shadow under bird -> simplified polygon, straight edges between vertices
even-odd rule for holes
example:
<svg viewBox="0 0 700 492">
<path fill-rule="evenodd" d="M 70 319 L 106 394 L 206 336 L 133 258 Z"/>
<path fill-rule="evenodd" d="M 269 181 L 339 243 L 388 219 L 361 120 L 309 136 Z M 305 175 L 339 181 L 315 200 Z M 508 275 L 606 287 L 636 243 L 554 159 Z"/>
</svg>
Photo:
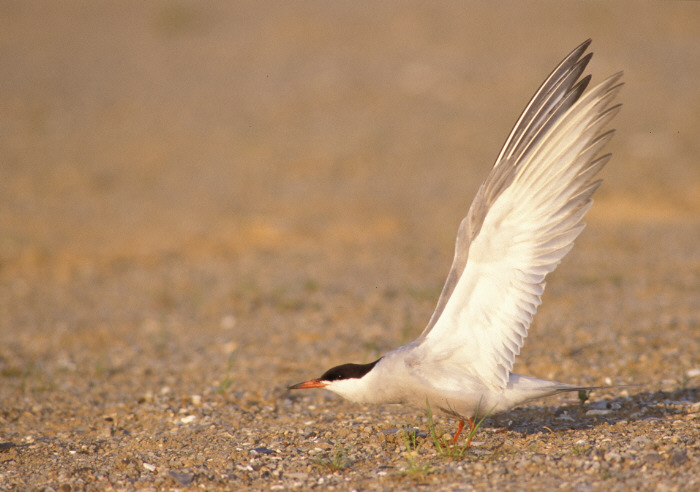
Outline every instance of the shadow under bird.
<svg viewBox="0 0 700 492">
<path fill-rule="evenodd" d="M 611 76 L 587 92 L 590 75 L 582 76 L 593 53 L 585 54 L 591 39 L 580 45 L 559 64 L 534 95 L 515 125 L 458 229 L 453 262 L 435 310 L 426 327 L 417 339 L 387 353 L 376 361 L 366 364 L 344 364 L 331 368 L 320 377 L 294 385 L 290 389 L 324 388 L 356 403 L 402 404 L 420 408 L 430 407 L 459 420 L 458 429 L 452 440 L 456 442 L 467 420 L 473 430 L 473 417 L 505 411 L 527 401 L 564 392 L 591 389 L 512 373 L 513 364 L 522 347 L 545 287 L 545 277 L 557 267 L 585 225 L 581 220 L 592 204 L 591 198 L 601 181 L 594 178 L 608 161 L 611 154 L 600 154 L 615 132 L 605 128 L 621 107 L 612 103 L 622 86 L 620 73 Z"/>
</svg>

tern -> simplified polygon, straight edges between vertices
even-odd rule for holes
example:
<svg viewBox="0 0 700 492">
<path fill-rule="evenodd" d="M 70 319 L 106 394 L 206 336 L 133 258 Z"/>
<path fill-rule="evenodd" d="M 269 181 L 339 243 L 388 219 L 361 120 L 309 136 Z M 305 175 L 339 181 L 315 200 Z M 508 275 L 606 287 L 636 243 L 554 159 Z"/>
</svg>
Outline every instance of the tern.
<svg viewBox="0 0 700 492">
<path fill-rule="evenodd" d="M 458 229 L 453 262 L 435 309 L 426 327 L 417 339 L 387 353 L 376 361 L 365 364 L 344 364 L 331 368 L 319 377 L 294 385 L 290 389 L 325 388 L 353 402 L 381 404 L 401 404 L 419 408 L 429 407 L 458 420 L 458 428 L 453 438 L 455 444 L 467 420 L 474 430 L 473 418 L 505 411 L 531 400 L 564 392 L 585 390 L 593 388 L 540 379 L 512 373 L 513 364 L 523 345 L 545 287 L 545 277 L 556 268 L 584 227 L 582 219 L 592 204 L 592 196 L 601 182 L 596 176 L 609 160 L 612 154 L 600 154 L 615 132 L 606 127 L 622 106 L 612 103 L 622 86 L 620 71 L 585 93 L 591 75 L 581 77 L 593 53 L 584 54 L 591 43 L 590 38 L 572 51 L 551 73 L 532 98 L 515 125 Z"/>
</svg>

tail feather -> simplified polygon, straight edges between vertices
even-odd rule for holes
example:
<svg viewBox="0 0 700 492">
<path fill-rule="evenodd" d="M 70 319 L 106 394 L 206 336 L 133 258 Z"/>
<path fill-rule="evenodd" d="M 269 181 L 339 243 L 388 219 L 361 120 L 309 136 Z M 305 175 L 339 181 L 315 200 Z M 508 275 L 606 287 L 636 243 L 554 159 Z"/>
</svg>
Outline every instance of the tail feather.
<svg viewBox="0 0 700 492">
<path fill-rule="evenodd" d="M 567 392 L 584 391 L 613 388 L 618 386 L 584 386 L 574 385 L 553 381 L 543 380 L 511 373 L 506 390 L 506 398 L 512 401 L 514 405 L 545 397 Z"/>
</svg>

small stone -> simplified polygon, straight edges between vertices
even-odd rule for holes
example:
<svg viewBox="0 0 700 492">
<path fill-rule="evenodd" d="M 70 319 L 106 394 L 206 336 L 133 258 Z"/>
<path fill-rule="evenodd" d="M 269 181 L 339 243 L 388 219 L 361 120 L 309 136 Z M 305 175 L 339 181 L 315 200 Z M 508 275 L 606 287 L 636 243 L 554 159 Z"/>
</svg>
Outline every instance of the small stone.
<svg viewBox="0 0 700 492">
<path fill-rule="evenodd" d="M 592 409 L 587 411 L 585 415 L 588 416 L 602 416 L 607 415 L 611 413 L 611 410 L 605 409 Z"/>
<path fill-rule="evenodd" d="M 531 457 L 531 461 L 534 463 L 540 464 L 545 462 L 546 456 L 542 454 L 535 454 Z"/>
<path fill-rule="evenodd" d="M 682 465 L 688 461 L 687 453 L 683 450 L 673 450 L 669 455 L 668 461 L 670 465 L 677 466 Z"/>
<path fill-rule="evenodd" d="M 306 480 L 308 478 L 309 474 L 304 472 L 289 472 L 291 473 L 286 473 L 285 476 L 292 479 L 302 481 Z"/>
<path fill-rule="evenodd" d="M 644 462 L 649 465 L 651 465 L 657 463 L 662 460 L 661 459 L 661 455 L 655 452 L 651 452 L 646 454 L 643 458 Z"/>
<path fill-rule="evenodd" d="M 263 446 L 251 449 L 251 453 L 256 454 L 260 454 L 269 455 L 276 454 L 276 452 L 275 451 L 264 446 Z"/>
<path fill-rule="evenodd" d="M 609 401 L 605 400 L 601 400 L 601 401 L 594 402 L 590 404 L 590 408 L 598 410 L 603 409 L 607 409 L 609 406 Z"/>
<path fill-rule="evenodd" d="M 190 485 L 194 479 L 194 474 L 190 473 L 170 470 L 166 474 L 171 478 L 178 484 L 185 487 Z"/>
<path fill-rule="evenodd" d="M 634 447 L 642 449 L 647 448 L 653 448 L 654 446 L 654 441 L 646 437 L 640 436 L 635 438 L 634 438 L 631 443 Z"/>
<path fill-rule="evenodd" d="M 10 449 L 16 446 L 14 443 L 10 442 L 0 442 L 0 452 L 8 451 Z"/>
<path fill-rule="evenodd" d="M 607 452 L 609 453 L 605 453 L 604 457 L 605 461 L 612 462 L 622 462 L 623 460 L 622 456 L 618 453 L 614 452 Z"/>
</svg>

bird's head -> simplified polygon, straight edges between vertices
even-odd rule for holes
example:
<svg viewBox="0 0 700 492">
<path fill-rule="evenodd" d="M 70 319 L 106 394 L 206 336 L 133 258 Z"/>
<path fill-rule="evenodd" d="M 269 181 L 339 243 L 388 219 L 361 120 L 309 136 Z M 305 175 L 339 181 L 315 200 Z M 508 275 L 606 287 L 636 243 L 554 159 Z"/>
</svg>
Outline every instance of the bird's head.
<svg viewBox="0 0 700 492">
<path fill-rule="evenodd" d="M 361 401 L 365 399 L 364 395 L 367 385 L 364 377 L 375 367 L 379 360 L 366 364 L 356 364 L 350 363 L 336 366 L 326 371 L 321 377 L 303 382 L 289 387 L 290 390 L 297 389 L 301 389 L 324 388 L 352 401 Z"/>
</svg>

